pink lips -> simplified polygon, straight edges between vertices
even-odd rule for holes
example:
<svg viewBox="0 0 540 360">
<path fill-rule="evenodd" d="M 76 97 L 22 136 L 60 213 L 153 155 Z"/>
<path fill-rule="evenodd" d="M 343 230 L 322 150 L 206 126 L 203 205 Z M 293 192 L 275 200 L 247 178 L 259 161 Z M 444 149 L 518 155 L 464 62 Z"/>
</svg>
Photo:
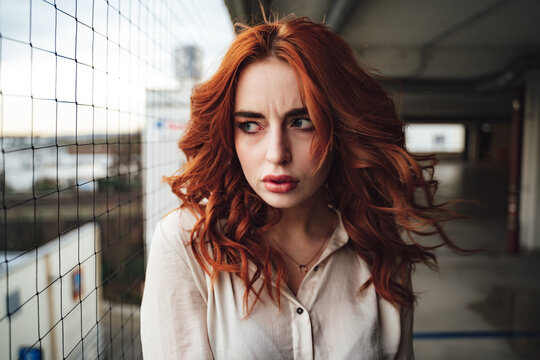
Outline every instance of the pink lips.
<svg viewBox="0 0 540 360">
<path fill-rule="evenodd" d="M 286 175 L 266 175 L 262 180 L 267 190 L 271 192 L 278 193 L 285 193 L 291 191 L 298 186 L 299 180 L 293 177 Z"/>
</svg>

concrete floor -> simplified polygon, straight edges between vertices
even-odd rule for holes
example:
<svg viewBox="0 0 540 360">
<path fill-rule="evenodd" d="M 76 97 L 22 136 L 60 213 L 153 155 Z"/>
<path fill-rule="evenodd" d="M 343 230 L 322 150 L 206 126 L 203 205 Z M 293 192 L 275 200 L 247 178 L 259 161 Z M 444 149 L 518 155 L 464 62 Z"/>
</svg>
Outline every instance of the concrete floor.
<svg viewBox="0 0 540 360">
<path fill-rule="evenodd" d="M 540 260 L 540 254 L 529 254 L 511 255 L 505 253 L 506 241 L 506 208 L 508 181 L 508 170 L 494 165 L 478 164 L 473 165 L 460 162 L 442 162 L 436 170 L 436 177 L 440 180 L 439 199 L 444 200 L 459 198 L 474 201 L 460 204 L 455 208 L 471 218 L 452 222 L 445 225 L 446 232 L 460 246 L 467 248 L 482 248 L 477 254 L 464 256 L 445 249 L 438 250 L 440 272 L 434 272 L 423 266 L 418 267 L 413 279 L 414 288 L 419 297 L 415 313 L 415 354 L 418 359 L 538 359 L 540 352 Z"/>
</svg>

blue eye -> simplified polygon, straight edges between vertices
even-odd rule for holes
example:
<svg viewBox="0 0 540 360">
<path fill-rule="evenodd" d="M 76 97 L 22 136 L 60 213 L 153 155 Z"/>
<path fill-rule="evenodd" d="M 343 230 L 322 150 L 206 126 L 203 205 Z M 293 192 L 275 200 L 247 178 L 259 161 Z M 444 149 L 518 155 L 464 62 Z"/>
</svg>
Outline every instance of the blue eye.
<svg viewBox="0 0 540 360">
<path fill-rule="evenodd" d="M 240 122 L 235 125 L 244 132 L 249 134 L 253 134 L 258 132 L 261 128 L 261 126 L 255 122 L 245 121 L 247 122 Z"/>
<path fill-rule="evenodd" d="M 310 130 L 314 128 L 311 120 L 307 118 L 297 118 L 292 121 L 291 127 L 300 128 L 298 129 L 306 130 Z"/>
</svg>

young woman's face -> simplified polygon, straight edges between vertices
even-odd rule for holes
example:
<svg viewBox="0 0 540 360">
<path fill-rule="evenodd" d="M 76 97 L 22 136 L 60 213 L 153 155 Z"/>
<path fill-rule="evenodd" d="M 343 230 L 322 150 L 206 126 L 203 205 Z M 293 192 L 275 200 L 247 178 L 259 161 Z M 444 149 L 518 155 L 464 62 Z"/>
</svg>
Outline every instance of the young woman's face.
<svg viewBox="0 0 540 360">
<path fill-rule="evenodd" d="M 327 159 L 322 167 L 314 173 L 317 163 L 310 150 L 315 131 L 301 98 L 299 87 L 294 71 L 287 63 L 273 57 L 248 65 L 242 72 L 237 83 L 234 120 L 235 124 L 235 149 L 246 179 L 255 192 L 270 206 L 284 209 L 307 205 L 318 197 L 323 196 L 322 186 L 329 172 L 331 160 Z"/>
</svg>

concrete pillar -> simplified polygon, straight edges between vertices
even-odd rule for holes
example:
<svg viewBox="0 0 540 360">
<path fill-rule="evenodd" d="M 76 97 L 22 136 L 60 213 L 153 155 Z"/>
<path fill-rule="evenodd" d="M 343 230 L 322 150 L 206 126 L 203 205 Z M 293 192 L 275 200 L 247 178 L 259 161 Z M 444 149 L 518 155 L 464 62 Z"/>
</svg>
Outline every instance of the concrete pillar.
<svg viewBox="0 0 540 360">
<path fill-rule="evenodd" d="M 513 110 L 511 130 L 509 173 L 509 178 L 507 220 L 507 252 L 515 254 L 519 252 L 519 231 L 520 227 L 519 220 L 520 189 L 521 183 L 523 132 L 523 93 L 521 92 L 512 103 Z"/>
<path fill-rule="evenodd" d="M 471 162 L 478 162 L 480 159 L 480 141 L 479 137 L 480 135 L 480 131 L 479 124 L 475 122 L 468 123 L 467 146 L 467 160 Z"/>
<path fill-rule="evenodd" d="M 521 246 L 526 251 L 540 250 L 540 72 L 536 71 L 525 74 L 525 82 L 523 136 L 521 186 L 520 209 L 520 222 Z"/>
</svg>

